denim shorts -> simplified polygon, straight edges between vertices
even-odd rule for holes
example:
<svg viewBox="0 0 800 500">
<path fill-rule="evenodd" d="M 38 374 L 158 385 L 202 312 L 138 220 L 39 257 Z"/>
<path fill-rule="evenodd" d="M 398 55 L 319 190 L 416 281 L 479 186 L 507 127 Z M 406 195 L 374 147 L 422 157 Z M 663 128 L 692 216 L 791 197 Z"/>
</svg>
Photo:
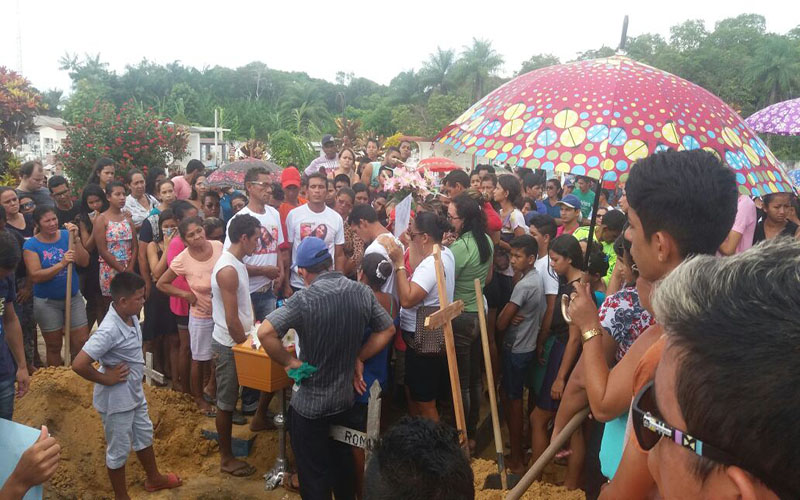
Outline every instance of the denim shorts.
<svg viewBox="0 0 800 500">
<path fill-rule="evenodd" d="M 64 327 L 66 301 L 46 298 L 34 297 L 33 305 L 34 307 L 34 318 L 43 333 L 60 331 Z M 86 303 L 80 292 L 71 297 L 71 316 L 70 321 L 72 329 L 80 328 L 88 324 L 86 312 Z"/>
<path fill-rule="evenodd" d="M 502 375 L 502 386 L 503 390 L 509 399 L 514 400 L 522 399 L 524 381 L 532 363 L 536 361 L 536 351 L 524 353 L 514 353 L 509 350 L 503 350 Z"/>
<path fill-rule="evenodd" d="M 15 386 L 16 378 L 15 373 L 11 373 L 7 378 L 0 379 L 0 418 L 8 420 L 12 420 L 15 398 L 16 389 Z"/>
</svg>

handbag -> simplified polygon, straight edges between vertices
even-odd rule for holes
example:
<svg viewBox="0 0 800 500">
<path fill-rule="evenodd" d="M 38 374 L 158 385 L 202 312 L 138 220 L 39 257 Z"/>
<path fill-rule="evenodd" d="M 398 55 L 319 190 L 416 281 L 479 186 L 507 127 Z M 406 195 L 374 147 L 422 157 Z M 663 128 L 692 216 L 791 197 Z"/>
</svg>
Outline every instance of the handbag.
<svg viewBox="0 0 800 500">
<path fill-rule="evenodd" d="M 416 312 L 415 332 L 411 344 L 411 346 L 417 354 L 425 356 L 436 356 L 445 353 L 445 344 L 443 327 L 433 329 L 425 327 L 425 319 L 433 313 L 439 310 L 439 306 L 419 306 Z"/>
</svg>

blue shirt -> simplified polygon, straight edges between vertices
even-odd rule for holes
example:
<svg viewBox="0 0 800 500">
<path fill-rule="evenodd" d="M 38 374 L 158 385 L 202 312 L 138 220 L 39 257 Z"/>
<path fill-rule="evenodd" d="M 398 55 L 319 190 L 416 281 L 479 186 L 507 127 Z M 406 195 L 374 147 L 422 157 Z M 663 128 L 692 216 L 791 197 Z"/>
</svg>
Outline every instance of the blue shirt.
<svg viewBox="0 0 800 500">
<path fill-rule="evenodd" d="M 536 207 L 536 211 L 541 214 L 544 215 L 548 215 L 548 211 L 546 207 L 544 202 L 539 200 L 535 200 Z M 560 214 L 560 210 L 559 208 L 559 212 Z"/>
<path fill-rule="evenodd" d="M 138 320 L 135 316 L 131 317 L 134 326 L 127 325 L 117 312 L 113 303 L 98 329 L 92 334 L 82 348 L 92 359 L 101 362 L 100 372 L 105 373 L 106 367 L 112 367 L 124 362 L 130 370 L 126 381 L 110 386 L 95 383 L 93 403 L 98 412 L 109 414 L 129 411 L 141 405 L 145 400 L 142 383 L 144 362 L 142 350 L 142 332 Z"/>
<path fill-rule="evenodd" d="M 545 205 L 546 214 L 549 215 L 554 218 L 560 218 L 560 205 L 557 204 L 553 206 L 550 205 L 548 200 L 548 202 L 543 202 L 544 207 Z"/>
<path fill-rule="evenodd" d="M 23 244 L 23 250 L 33 251 L 38 255 L 42 269 L 50 268 L 60 263 L 68 249 L 68 231 L 61 229 L 59 233 L 59 239 L 55 242 L 49 243 L 40 241 L 37 237 L 30 238 Z M 59 300 L 64 300 L 66 296 L 67 268 L 65 266 L 55 277 L 48 281 L 34 284 L 34 296 L 38 298 L 45 298 Z M 75 295 L 79 289 L 77 266 L 73 265 L 72 270 L 71 296 Z"/>
<path fill-rule="evenodd" d="M 13 303 L 16 299 L 16 293 L 14 275 L 12 274 L 4 278 L 0 279 L 0 379 L 6 379 L 15 377 L 17 366 L 6 340 L 4 326 L 2 319 L 6 307 L 13 307 Z"/>
</svg>

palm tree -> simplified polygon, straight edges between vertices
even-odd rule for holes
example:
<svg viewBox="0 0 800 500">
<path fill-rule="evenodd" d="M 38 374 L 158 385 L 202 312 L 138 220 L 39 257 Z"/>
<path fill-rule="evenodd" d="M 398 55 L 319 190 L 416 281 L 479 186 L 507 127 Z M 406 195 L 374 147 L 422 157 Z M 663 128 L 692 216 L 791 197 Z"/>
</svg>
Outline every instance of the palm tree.
<svg viewBox="0 0 800 500">
<path fill-rule="evenodd" d="M 471 46 L 465 46 L 459 64 L 459 72 L 464 80 L 472 83 L 472 96 L 475 101 L 483 97 L 486 82 L 490 77 L 495 75 L 497 71 L 504 62 L 504 58 L 493 49 L 490 41 L 473 38 L 473 42 Z"/>
<path fill-rule="evenodd" d="M 424 65 L 419 74 L 422 82 L 426 90 L 437 90 L 443 94 L 448 93 L 451 76 L 455 63 L 455 53 L 453 49 L 444 50 L 438 47 L 435 53 L 430 54 L 429 59 Z"/>
<path fill-rule="evenodd" d="M 748 76 L 763 92 L 759 100 L 764 105 L 770 105 L 790 97 L 800 89 L 800 47 L 790 39 L 784 36 L 774 35 L 769 35 L 764 40 L 756 52 L 748 69 Z"/>
</svg>

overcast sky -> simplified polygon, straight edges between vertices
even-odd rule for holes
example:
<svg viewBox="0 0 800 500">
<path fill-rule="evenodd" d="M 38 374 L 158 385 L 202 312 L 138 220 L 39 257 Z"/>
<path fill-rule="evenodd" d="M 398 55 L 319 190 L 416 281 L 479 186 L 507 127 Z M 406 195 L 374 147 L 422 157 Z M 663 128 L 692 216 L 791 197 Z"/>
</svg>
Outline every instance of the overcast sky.
<svg viewBox="0 0 800 500">
<path fill-rule="evenodd" d="M 630 15 L 629 36 L 657 32 L 668 38 L 669 27 L 689 19 L 703 19 L 710 31 L 718 20 L 753 11 L 765 16 L 769 32 L 785 33 L 800 22 L 800 2 L 783 0 L 740 1 L 677 0 L 661 1 L 624 0 L 612 1 L 583 0 L 469 1 L 406 0 L 401 2 L 375 1 L 328 2 L 296 0 L 195 2 L 168 0 L 140 0 L 133 2 L 43 0 L 36 1 L 0 0 L 4 28 L 0 32 L 0 64 L 18 69 L 17 18 L 21 29 L 23 72 L 40 91 L 55 87 L 67 90 L 71 84 L 66 72 L 58 70 L 58 60 L 65 52 L 98 54 L 117 72 L 146 58 L 162 64 L 176 61 L 199 68 L 218 65 L 236 68 L 257 59 L 276 69 L 301 71 L 333 81 L 337 71 L 351 72 L 386 85 L 400 70 L 418 69 L 436 47 L 463 49 L 473 37 L 489 39 L 505 60 L 502 73 L 507 76 L 518 70 L 521 63 L 535 53 L 552 53 L 564 60 L 573 59 L 577 52 L 606 45 L 617 47 L 624 14 Z"/>
</svg>

